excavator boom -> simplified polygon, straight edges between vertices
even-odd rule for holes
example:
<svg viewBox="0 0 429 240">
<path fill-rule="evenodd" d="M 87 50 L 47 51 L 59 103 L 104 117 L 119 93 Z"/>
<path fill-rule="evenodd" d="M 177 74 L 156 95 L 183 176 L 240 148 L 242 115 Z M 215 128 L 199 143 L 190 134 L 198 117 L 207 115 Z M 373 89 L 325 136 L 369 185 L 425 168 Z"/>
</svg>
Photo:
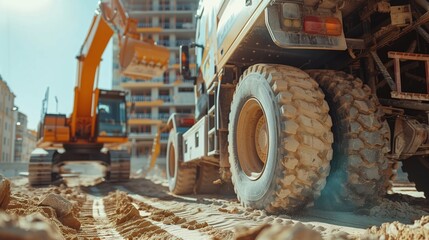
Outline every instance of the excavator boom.
<svg viewBox="0 0 429 240">
<path fill-rule="evenodd" d="M 92 123 L 93 106 L 89 103 L 93 103 L 93 94 L 96 72 L 101 60 L 101 57 L 108 43 L 114 32 L 102 16 L 99 14 L 94 16 L 91 26 L 83 45 L 82 45 L 79 56 L 77 56 L 78 62 L 78 73 L 77 82 L 75 88 L 74 106 L 71 118 L 71 137 L 74 138 L 78 135 L 82 136 L 86 136 L 89 134 L 88 130 L 85 126 Z"/>
</svg>

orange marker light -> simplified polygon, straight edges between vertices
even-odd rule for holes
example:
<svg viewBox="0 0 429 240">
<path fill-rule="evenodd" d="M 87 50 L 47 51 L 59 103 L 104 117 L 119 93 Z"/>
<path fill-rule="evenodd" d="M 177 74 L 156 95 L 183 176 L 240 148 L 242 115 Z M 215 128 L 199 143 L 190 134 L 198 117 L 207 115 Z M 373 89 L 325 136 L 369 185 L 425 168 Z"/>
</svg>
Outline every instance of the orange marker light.
<svg viewBox="0 0 429 240">
<path fill-rule="evenodd" d="M 340 36 L 342 33 L 342 25 L 339 19 L 334 17 L 326 17 L 325 20 L 326 33 L 327 35 L 336 36 Z"/>
</svg>

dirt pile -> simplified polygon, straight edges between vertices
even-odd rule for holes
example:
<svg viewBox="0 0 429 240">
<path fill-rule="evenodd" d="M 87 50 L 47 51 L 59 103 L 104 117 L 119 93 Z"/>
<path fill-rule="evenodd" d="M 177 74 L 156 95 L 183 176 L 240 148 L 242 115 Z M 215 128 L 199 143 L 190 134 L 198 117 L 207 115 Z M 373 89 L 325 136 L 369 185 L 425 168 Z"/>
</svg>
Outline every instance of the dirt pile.
<svg viewBox="0 0 429 240">
<path fill-rule="evenodd" d="M 392 239 L 429 239 L 429 216 L 423 216 L 420 220 L 416 220 L 412 225 L 403 224 L 396 221 L 392 223 L 385 223 L 380 226 L 382 227 L 377 227 L 373 226 L 369 231 L 369 232 L 377 235 L 382 237 L 382 238 L 387 240 Z"/>
<path fill-rule="evenodd" d="M 282 225 L 278 224 L 272 225 L 267 224 L 256 227 L 250 229 L 245 227 L 237 229 L 235 237 L 236 240 L 281 240 L 285 239 L 290 240 L 298 240 L 307 239 L 318 240 L 322 240 L 322 235 L 317 231 L 310 228 L 299 222 L 298 223 L 287 225 Z"/>
<path fill-rule="evenodd" d="M 429 213 L 422 210 L 416 208 L 412 206 L 406 202 L 393 201 L 388 199 L 381 199 L 377 205 L 369 209 L 369 215 L 372 216 L 384 218 L 399 219 L 403 221 L 412 222 L 417 219 L 418 219 L 422 216 L 428 215 Z"/>
<path fill-rule="evenodd" d="M 243 227 L 237 228 L 234 237 L 235 240 L 311 240 L 323 240 L 321 239 L 330 240 L 379 240 L 381 235 L 371 231 L 358 235 L 351 234 L 337 229 L 328 230 L 320 226 L 316 227 L 310 224 L 304 224 L 300 222 L 294 222 L 296 223 L 284 224 L 265 224 L 251 228 Z"/>
<path fill-rule="evenodd" d="M 0 213 L 0 239 L 17 240 L 59 240 L 64 239 L 58 226 L 50 222 L 48 218 L 39 213 L 33 213 L 29 215 L 25 216 L 20 216 L 12 215 L 5 213 Z"/>
<path fill-rule="evenodd" d="M 59 229 L 60 234 L 64 237 L 69 239 L 77 237 L 80 227 L 79 213 L 82 205 L 86 200 L 86 196 L 76 188 L 68 188 L 63 185 L 59 187 L 37 188 L 32 188 L 27 185 L 14 187 L 12 183 L 12 193 L 10 197 L 10 201 L 5 211 L 12 218 L 24 219 L 30 216 L 37 215 L 42 217 L 37 217 L 37 222 L 41 225 L 45 224 L 51 226 L 51 228 Z M 15 229 L 21 229 L 21 225 L 17 225 Z M 13 225 L 15 221 L 9 221 L 8 223 Z"/>
<path fill-rule="evenodd" d="M 50 209 L 51 208 L 55 210 L 55 214 L 59 221 L 64 225 L 68 227 L 72 228 L 76 230 L 79 230 L 81 225 L 79 221 L 74 215 L 72 211 L 74 207 L 72 203 L 71 202 L 60 195 L 51 193 L 47 195 L 46 195 L 44 199 L 39 203 L 39 206 L 45 207 L 44 210 L 47 207 L 48 212 L 51 212 Z M 48 215 L 55 215 L 52 213 Z"/>
<path fill-rule="evenodd" d="M 145 219 L 147 217 L 140 216 L 139 210 L 134 206 L 132 198 L 129 197 L 123 192 L 116 191 L 118 192 L 111 193 L 106 197 L 104 198 L 104 202 L 107 216 L 111 222 L 115 223 L 115 228 L 124 238 L 129 239 L 179 239 L 164 230 Z"/>
</svg>

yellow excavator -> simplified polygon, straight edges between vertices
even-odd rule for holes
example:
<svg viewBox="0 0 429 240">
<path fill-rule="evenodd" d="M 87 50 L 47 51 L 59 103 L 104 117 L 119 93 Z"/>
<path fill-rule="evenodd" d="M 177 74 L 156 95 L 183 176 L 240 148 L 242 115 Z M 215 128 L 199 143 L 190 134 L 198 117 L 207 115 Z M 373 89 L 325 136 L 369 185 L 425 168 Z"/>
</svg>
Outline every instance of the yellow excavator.
<svg viewBox="0 0 429 240">
<path fill-rule="evenodd" d="M 77 83 L 74 90 L 74 108 L 69 118 L 62 114 L 45 114 L 39 130 L 38 150 L 34 151 L 30 159 L 29 170 L 29 181 L 31 185 L 39 185 L 48 184 L 60 177 L 60 168 L 68 162 L 94 161 L 106 165 L 106 180 L 117 181 L 129 179 L 130 165 L 130 156 L 127 150 L 117 150 L 119 145 L 128 141 L 127 130 L 126 92 L 121 91 L 104 90 L 94 87 L 97 69 L 101 60 L 102 55 L 111 37 L 116 33 L 119 41 L 119 61 L 122 74 L 128 76 L 141 79 L 147 79 L 162 75 L 168 65 L 169 52 L 167 48 L 155 45 L 153 40 L 143 38 L 137 30 L 137 20 L 129 17 L 122 3 L 118 0 L 101 1 L 94 17 L 89 31 L 77 57 L 78 63 L 78 70 Z"/>
</svg>

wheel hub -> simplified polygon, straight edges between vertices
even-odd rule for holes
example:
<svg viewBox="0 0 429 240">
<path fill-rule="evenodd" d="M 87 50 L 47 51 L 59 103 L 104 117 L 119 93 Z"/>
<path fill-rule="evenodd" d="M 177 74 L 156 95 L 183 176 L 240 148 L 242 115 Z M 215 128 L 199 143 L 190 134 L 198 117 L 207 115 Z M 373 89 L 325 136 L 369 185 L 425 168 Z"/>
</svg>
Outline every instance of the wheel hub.
<svg viewBox="0 0 429 240">
<path fill-rule="evenodd" d="M 250 180 L 256 180 L 263 174 L 267 160 L 269 145 L 269 134 L 267 122 L 265 114 L 259 101 L 255 98 L 249 98 L 244 104 L 241 110 L 238 118 L 236 139 L 238 159 L 241 168 Z"/>
<path fill-rule="evenodd" d="M 258 156 L 264 164 L 266 163 L 268 148 L 268 131 L 265 117 L 264 115 L 259 118 L 259 119 L 257 123 L 255 135 L 255 144 Z"/>
</svg>

